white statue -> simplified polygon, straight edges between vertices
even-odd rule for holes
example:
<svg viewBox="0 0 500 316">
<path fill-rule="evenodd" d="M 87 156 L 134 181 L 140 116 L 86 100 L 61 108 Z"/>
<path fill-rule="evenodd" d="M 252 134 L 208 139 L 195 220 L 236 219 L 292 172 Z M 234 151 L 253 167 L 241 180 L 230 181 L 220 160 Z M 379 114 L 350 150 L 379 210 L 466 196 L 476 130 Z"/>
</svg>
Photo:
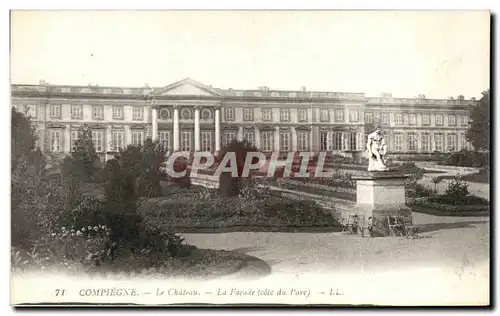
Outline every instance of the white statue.
<svg viewBox="0 0 500 316">
<path fill-rule="evenodd" d="M 379 127 L 377 127 L 375 131 L 368 135 L 366 149 L 365 154 L 369 161 L 368 171 L 387 171 L 388 169 L 385 163 L 385 156 L 387 152 L 387 145 L 382 135 Z"/>
</svg>

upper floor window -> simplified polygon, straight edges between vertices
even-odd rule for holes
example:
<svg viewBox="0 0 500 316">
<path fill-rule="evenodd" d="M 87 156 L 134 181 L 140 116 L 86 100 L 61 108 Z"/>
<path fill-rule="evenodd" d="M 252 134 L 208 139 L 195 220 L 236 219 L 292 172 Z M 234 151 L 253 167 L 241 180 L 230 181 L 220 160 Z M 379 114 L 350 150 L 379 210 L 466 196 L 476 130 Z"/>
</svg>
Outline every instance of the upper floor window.
<svg viewBox="0 0 500 316">
<path fill-rule="evenodd" d="M 280 109 L 280 121 L 284 122 L 288 122 L 290 119 L 290 113 L 289 109 Z"/>
<path fill-rule="evenodd" d="M 71 118 L 74 119 L 82 119 L 83 117 L 83 109 L 81 105 L 72 105 L 71 108 Z"/>
<path fill-rule="evenodd" d="M 430 116 L 427 114 L 423 114 L 422 117 L 422 125 L 429 126 L 430 124 Z"/>
<path fill-rule="evenodd" d="M 384 125 L 389 125 L 389 114 L 387 113 L 382 113 L 381 116 L 381 123 Z"/>
<path fill-rule="evenodd" d="M 469 123 L 469 116 L 462 116 L 461 123 L 462 126 L 467 126 Z"/>
<path fill-rule="evenodd" d="M 435 116 L 436 124 L 437 125 L 441 125 L 439 126 L 443 125 L 443 115 L 438 114 Z"/>
<path fill-rule="evenodd" d="M 61 117 L 61 105 L 51 105 L 50 108 L 50 118 L 54 119 L 55 118 L 60 119 Z"/>
<path fill-rule="evenodd" d="M 253 116 L 254 112 L 253 108 L 244 108 L 243 111 L 243 120 L 246 121 L 252 121 L 254 120 Z"/>
<path fill-rule="evenodd" d="M 298 121 L 301 122 L 306 122 L 307 120 L 307 110 L 305 109 L 299 109 L 298 112 Z"/>
<path fill-rule="evenodd" d="M 103 119 L 104 115 L 104 113 L 103 106 L 94 105 L 93 107 L 92 105 L 92 115 L 93 119 Z"/>
<path fill-rule="evenodd" d="M 230 121 L 235 119 L 235 113 L 234 108 L 225 108 L 224 112 L 225 114 L 225 120 L 229 120 Z"/>
<path fill-rule="evenodd" d="M 36 105 L 34 104 L 28 104 L 24 105 L 24 114 L 29 117 L 33 118 L 36 117 Z"/>
<path fill-rule="evenodd" d="M 133 120 L 143 120 L 143 117 L 144 111 L 143 107 L 135 106 L 137 107 L 133 107 Z"/>
<path fill-rule="evenodd" d="M 160 118 L 164 120 L 171 119 L 171 113 L 169 109 L 165 108 L 164 108 L 160 110 Z"/>
<path fill-rule="evenodd" d="M 114 106 L 113 109 L 113 119 L 122 120 L 124 118 L 123 115 L 123 107 L 121 106 Z"/>
<path fill-rule="evenodd" d="M 329 117 L 329 110 L 327 109 L 320 109 L 320 121 L 323 122 L 328 122 L 330 120 Z"/>
<path fill-rule="evenodd" d="M 262 120 L 267 121 L 272 121 L 272 110 L 270 109 L 262 109 Z"/>
<path fill-rule="evenodd" d="M 408 115 L 409 125 L 416 125 L 416 115 L 414 114 L 410 114 Z"/>
<path fill-rule="evenodd" d="M 451 126 L 455 126 L 456 124 L 456 116 L 454 115 L 449 115 L 448 118 L 448 125 Z"/>
<path fill-rule="evenodd" d="M 359 114 L 358 110 L 350 110 L 349 113 L 349 121 L 352 122 L 358 122 L 359 120 Z"/>
<path fill-rule="evenodd" d="M 344 121 L 344 110 L 342 109 L 336 109 L 335 112 L 335 121 Z"/>
<path fill-rule="evenodd" d="M 398 125 L 403 125 L 403 118 L 402 114 L 395 114 L 395 124 Z"/>
<path fill-rule="evenodd" d="M 371 113 L 365 113 L 364 117 L 365 119 L 365 123 L 373 123 L 373 114 Z"/>
<path fill-rule="evenodd" d="M 209 109 L 202 109 L 201 114 L 201 118 L 204 120 L 212 119 L 212 111 Z"/>
</svg>

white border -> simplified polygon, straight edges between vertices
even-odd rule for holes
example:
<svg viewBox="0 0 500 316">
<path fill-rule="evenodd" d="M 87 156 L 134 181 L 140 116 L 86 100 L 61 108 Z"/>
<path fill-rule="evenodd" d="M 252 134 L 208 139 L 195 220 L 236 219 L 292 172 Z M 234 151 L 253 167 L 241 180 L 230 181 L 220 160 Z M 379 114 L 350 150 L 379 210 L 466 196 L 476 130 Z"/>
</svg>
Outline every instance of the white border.
<svg viewBox="0 0 500 316">
<path fill-rule="evenodd" d="M 371 9 L 384 10 L 410 10 L 414 9 L 429 10 L 437 10 L 490 9 L 494 13 L 498 13 L 499 1 L 491 0 L 459 1 L 439 1 L 434 0 L 400 1 L 349 0 L 343 1 L 292 0 L 284 1 L 249 0 L 243 1 L 218 0 L 206 1 L 201 0 L 167 1 L 150 1 L 146 0 L 136 1 L 125 0 L 104 2 L 100 0 L 72 1 L 53 1 L 20 0 L 13 2 L 2 2 L 2 20 L 2 43 L 7 46 L 2 50 L 2 67 L 5 82 L 0 86 L 2 98 L 4 100 L 5 122 L 0 125 L 4 130 L 4 135 L 10 135 L 9 76 L 9 55 L 8 51 L 9 31 L 9 13 L 7 9 L 135 9 L 207 9 L 211 10 L 224 9 L 228 10 L 233 9 L 247 10 L 252 9 L 304 9 L 348 9 L 353 10 L 360 9 L 367 10 Z M 2 155 L 5 176 L 1 177 L 2 181 L 2 200 L 7 202 L 3 210 L 6 214 L 10 214 L 10 183 L 10 165 L 9 154 Z M 4 261 L 2 266 L 3 282 L 6 287 L 4 307 L 9 314 L 13 313 L 12 308 L 8 307 L 9 261 Z M 8 220 L 2 220 L 5 232 L 2 253 L 8 254 L 10 246 L 6 241 L 10 239 L 10 215 Z M 0 148 L 10 148 L 9 138 L 4 137 L 0 139 L 4 142 Z M 499 114 L 498 110 L 494 120 L 498 122 Z M 494 91 L 498 91 L 497 86 L 490 88 Z M 500 138 L 493 137 L 496 141 L 500 144 Z M 497 127 L 494 125 L 494 132 L 497 133 Z M 495 35 L 494 41 L 498 38 L 498 34 Z M 494 228 L 491 233 L 497 234 Z M 498 240 L 495 235 L 496 243 L 498 247 Z M 99 310 L 92 313 L 101 313 Z M 428 314 L 433 312 L 422 311 Z M 10 258 L 9 254 L 4 258 Z"/>
</svg>

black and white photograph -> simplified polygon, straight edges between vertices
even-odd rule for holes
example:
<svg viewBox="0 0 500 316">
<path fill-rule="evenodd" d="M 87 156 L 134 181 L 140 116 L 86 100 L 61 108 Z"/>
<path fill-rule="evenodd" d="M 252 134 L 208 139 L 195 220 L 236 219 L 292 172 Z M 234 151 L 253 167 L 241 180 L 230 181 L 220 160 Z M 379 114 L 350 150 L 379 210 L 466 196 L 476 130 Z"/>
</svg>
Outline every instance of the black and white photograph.
<svg viewBox="0 0 500 316">
<path fill-rule="evenodd" d="M 485 10 L 398 11 L 364 10 L 11 10 L 10 15 L 10 264 L 10 306 L 292 306 L 490 306 L 490 227 L 490 151 L 492 131 L 490 108 L 491 11 Z"/>
</svg>

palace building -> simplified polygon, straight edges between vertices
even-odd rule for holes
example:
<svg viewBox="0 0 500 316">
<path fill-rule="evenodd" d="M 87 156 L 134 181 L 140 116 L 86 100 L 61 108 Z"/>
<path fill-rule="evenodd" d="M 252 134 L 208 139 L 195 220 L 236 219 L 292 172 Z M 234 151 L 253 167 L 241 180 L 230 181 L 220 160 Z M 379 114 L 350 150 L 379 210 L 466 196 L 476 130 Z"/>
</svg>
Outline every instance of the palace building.
<svg viewBox="0 0 500 316">
<path fill-rule="evenodd" d="M 78 129 L 84 125 L 91 129 L 96 150 L 103 159 L 111 157 L 121 148 L 131 144 L 139 144 L 149 137 L 162 141 L 169 151 L 208 151 L 215 152 L 233 139 L 246 139 L 265 152 L 311 151 L 315 152 L 324 151 L 345 155 L 349 155 L 365 149 L 365 134 L 373 131 L 365 131 L 366 123 L 380 125 L 388 143 L 390 152 L 404 154 L 455 151 L 471 147 L 465 137 L 469 122 L 469 108 L 476 103 L 475 99 L 465 100 L 463 96 L 447 99 L 427 99 L 422 95 L 416 98 L 393 98 L 391 94 L 382 94 L 378 97 L 368 97 L 363 93 L 353 93 L 309 91 L 304 87 L 296 91 L 274 90 L 265 86 L 252 90 L 218 89 L 187 78 L 162 88 L 140 87 L 113 87 L 52 85 L 42 81 L 37 85 L 11 85 L 12 106 L 30 115 L 36 126 L 39 138 L 38 146 L 45 152 L 62 157 L 71 152 L 73 143 L 78 137 Z"/>
</svg>

